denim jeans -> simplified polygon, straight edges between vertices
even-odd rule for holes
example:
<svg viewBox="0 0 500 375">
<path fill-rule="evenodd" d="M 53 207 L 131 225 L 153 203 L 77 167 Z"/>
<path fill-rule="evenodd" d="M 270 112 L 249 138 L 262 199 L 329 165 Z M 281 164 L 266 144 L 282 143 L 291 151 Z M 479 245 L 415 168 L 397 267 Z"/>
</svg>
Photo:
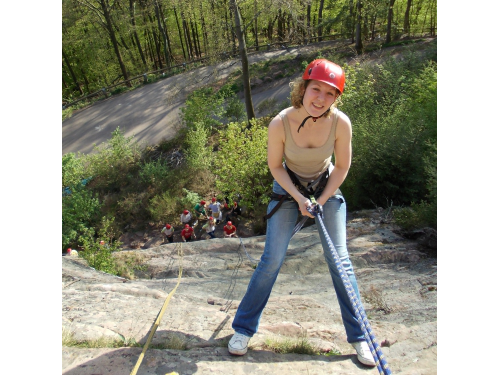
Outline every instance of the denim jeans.
<svg viewBox="0 0 500 375">
<path fill-rule="evenodd" d="M 285 200 L 282 205 L 267 222 L 267 230 L 265 247 L 259 263 L 249 283 L 246 293 L 239 306 L 232 324 L 233 329 L 239 333 L 251 337 L 257 332 L 263 310 L 267 303 L 283 262 L 298 215 L 298 207 L 295 201 Z M 346 240 L 346 205 L 343 196 L 336 195 L 329 198 L 323 207 L 323 221 L 358 298 L 361 301 L 353 268 L 347 251 Z M 340 307 L 341 314 L 347 337 L 349 343 L 365 340 L 346 291 L 323 233 L 319 230 L 320 237 L 325 257 Z M 274 180 L 273 191 L 278 194 L 286 194 L 286 191 Z M 272 200 L 267 207 L 267 214 L 277 205 L 279 201 Z M 318 218 L 316 222 L 319 228 Z"/>
</svg>

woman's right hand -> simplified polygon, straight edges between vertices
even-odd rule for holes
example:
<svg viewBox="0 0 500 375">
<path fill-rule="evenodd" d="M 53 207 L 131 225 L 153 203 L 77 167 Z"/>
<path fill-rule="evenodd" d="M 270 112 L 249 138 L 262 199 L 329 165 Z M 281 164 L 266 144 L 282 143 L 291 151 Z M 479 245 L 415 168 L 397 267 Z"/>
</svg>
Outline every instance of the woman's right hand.
<svg viewBox="0 0 500 375">
<path fill-rule="evenodd" d="M 306 209 L 310 206 L 312 206 L 312 201 L 311 203 L 310 199 L 303 197 L 303 199 L 302 199 L 298 202 L 300 211 L 303 216 L 307 216 L 313 218 L 315 217 Z"/>
</svg>

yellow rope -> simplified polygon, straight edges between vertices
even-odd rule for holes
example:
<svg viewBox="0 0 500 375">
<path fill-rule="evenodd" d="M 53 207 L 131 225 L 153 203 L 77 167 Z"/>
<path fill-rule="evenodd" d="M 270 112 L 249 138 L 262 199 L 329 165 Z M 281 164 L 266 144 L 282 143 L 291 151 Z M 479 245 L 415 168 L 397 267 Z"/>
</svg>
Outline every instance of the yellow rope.
<svg viewBox="0 0 500 375">
<path fill-rule="evenodd" d="M 146 343 L 141 353 L 135 366 L 130 375 L 135 375 L 137 372 L 142 362 L 145 353 L 149 345 L 152 340 L 154 334 L 160 323 L 161 319 L 172 296 L 175 292 L 181 280 L 182 270 L 182 242 L 180 245 L 180 249 L 177 254 L 180 255 L 180 259 L 181 263 L 179 267 L 179 272 L 178 281 L 176 285 L 172 291 L 168 295 L 151 329 Z"/>
</svg>

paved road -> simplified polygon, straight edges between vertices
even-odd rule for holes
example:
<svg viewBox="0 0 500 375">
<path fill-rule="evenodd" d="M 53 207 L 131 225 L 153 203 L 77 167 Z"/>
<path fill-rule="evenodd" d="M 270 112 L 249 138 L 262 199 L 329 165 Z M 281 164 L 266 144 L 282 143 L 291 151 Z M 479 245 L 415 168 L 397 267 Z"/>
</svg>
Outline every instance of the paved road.
<svg viewBox="0 0 500 375">
<path fill-rule="evenodd" d="M 133 136 L 137 141 L 149 144 L 157 144 L 163 139 L 172 139 L 181 126 L 180 109 L 184 104 L 187 94 L 206 84 L 225 77 L 235 70 L 241 67 L 241 62 L 236 59 L 227 61 L 218 65 L 200 68 L 147 85 L 130 92 L 108 98 L 89 107 L 76 112 L 71 117 L 62 123 L 62 155 L 71 152 L 76 152 L 88 153 L 92 152 L 94 144 L 100 144 L 110 139 L 113 131 L 119 126 L 126 137 Z M 257 89 L 252 92 L 252 98 L 255 109 L 263 99 L 276 98 L 279 104 L 289 96 L 288 77 L 277 84 L 275 83 L 265 90 Z M 249 55 L 249 63 L 289 54 L 294 55 L 311 50 L 324 47 L 335 42 L 323 42 L 323 43 L 284 50 L 256 53 Z"/>
</svg>

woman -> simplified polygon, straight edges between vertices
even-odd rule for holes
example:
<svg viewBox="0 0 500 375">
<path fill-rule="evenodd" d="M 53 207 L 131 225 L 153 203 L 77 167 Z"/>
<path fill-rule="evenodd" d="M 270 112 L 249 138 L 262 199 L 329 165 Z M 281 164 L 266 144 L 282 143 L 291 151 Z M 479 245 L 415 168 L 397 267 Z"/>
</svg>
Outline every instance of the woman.
<svg viewBox="0 0 500 375">
<path fill-rule="evenodd" d="M 205 230 L 208 235 L 209 235 L 211 239 L 215 238 L 215 220 L 211 215 L 208 219 L 207 223 L 202 226 L 202 229 Z"/>
<path fill-rule="evenodd" d="M 268 130 L 268 165 L 273 176 L 273 199 L 268 206 L 266 243 L 262 257 L 249 283 L 247 291 L 239 306 L 232 325 L 235 332 L 228 345 L 229 352 L 234 355 L 245 355 L 251 337 L 257 332 L 262 312 L 268 300 L 284 259 L 299 212 L 304 216 L 315 218 L 307 209 L 312 205 L 310 198 L 311 194 L 323 208 L 324 224 L 360 301 L 359 291 L 346 244 L 346 203 L 339 189 L 347 175 L 351 162 L 351 144 L 352 130 L 349 118 L 334 105 L 344 89 L 345 75 L 341 67 L 325 59 L 316 59 L 307 66 L 301 78 L 292 83 L 291 106 L 285 109 L 271 121 Z M 357 320 L 323 233 L 319 231 L 325 257 L 337 296 L 348 341 L 355 348 L 359 362 L 369 366 L 376 365 Z M 335 154 L 335 166 L 331 162 L 332 154 Z"/>
</svg>

